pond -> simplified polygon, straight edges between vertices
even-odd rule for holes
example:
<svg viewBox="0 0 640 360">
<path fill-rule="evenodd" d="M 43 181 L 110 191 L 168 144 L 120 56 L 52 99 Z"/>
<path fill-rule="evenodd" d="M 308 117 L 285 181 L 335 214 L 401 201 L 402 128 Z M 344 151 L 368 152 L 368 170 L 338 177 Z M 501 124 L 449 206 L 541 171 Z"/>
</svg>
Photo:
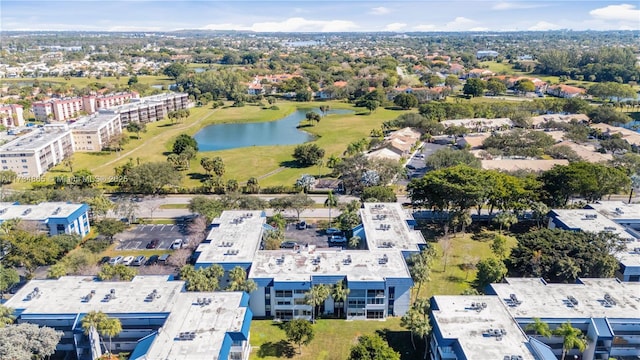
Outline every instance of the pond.
<svg viewBox="0 0 640 360">
<path fill-rule="evenodd" d="M 194 137 L 197 140 L 200 151 L 214 151 L 254 146 L 285 145 L 300 144 L 312 140 L 314 136 L 297 128 L 297 125 L 306 118 L 306 114 L 309 110 L 298 110 L 281 119 L 269 122 L 210 125 L 200 130 Z M 349 114 L 354 112 L 350 110 L 335 109 L 337 110 L 330 110 L 327 114 Z M 320 114 L 319 108 L 312 110 Z"/>
</svg>

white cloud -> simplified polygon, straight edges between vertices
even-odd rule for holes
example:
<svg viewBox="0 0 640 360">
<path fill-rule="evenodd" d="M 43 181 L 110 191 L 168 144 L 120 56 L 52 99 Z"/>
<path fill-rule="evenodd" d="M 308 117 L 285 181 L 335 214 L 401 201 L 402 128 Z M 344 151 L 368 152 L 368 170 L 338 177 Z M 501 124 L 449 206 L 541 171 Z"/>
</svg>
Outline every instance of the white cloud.
<svg viewBox="0 0 640 360">
<path fill-rule="evenodd" d="M 383 15 L 388 14 L 392 11 L 388 8 L 384 7 L 380 6 L 382 7 L 378 7 L 372 8 L 369 14 L 374 15 Z"/>
<path fill-rule="evenodd" d="M 528 28 L 528 30 L 533 31 L 539 31 L 556 30 L 562 28 L 559 25 L 544 21 L 539 21 L 539 22 L 532 26 Z"/>
<path fill-rule="evenodd" d="M 343 20 L 311 20 L 300 17 L 293 17 L 282 21 L 264 22 L 255 23 L 250 26 L 230 23 L 214 24 L 205 25 L 202 29 L 211 30 L 231 30 L 244 31 L 267 32 L 339 32 L 352 31 L 360 28 L 354 22 Z"/>
<path fill-rule="evenodd" d="M 472 27 L 474 28 L 470 28 L 469 31 L 478 31 L 480 32 L 485 31 L 489 31 L 489 28 L 485 27 Z"/>
<path fill-rule="evenodd" d="M 492 8 L 492 10 L 504 10 L 525 9 L 529 9 L 543 7 L 547 5 L 539 4 L 515 3 L 513 2 L 500 2 L 495 4 Z"/>
<path fill-rule="evenodd" d="M 447 23 L 446 24 L 444 28 L 445 31 L 465 31 L 469 30 L 474 27 L 474 26 L 477 22 L 473 20 L 463 17 L 456 17 L 454 20 Z"/>
<path fill-rule="evenodd" d="M 387 24 L 383 30 L 384 31 L 389 31 L 393 32 L 398 31 L 406 27 L 408 25 L 405 23 L 390 23 L 392 24 Z"/>
<path fill-rule="evenodd" d="M 437 26 L 432 24 L 422 24 L 414 27 L 413 29 L 417 31 L 433 31 L 437 29 Z"/>
<path fill-rule="evenodd" d="M 636 9 L 636 5 L 626 4 L 622 4 L 618 5 L 610 5 L 603 8 L 594 9 L 588 13 L 592 16 L 597 19 L 608 21 L 624 21 L 635 22 L 636 28 L 640 26 L 640 9 Z"/>
</svg>

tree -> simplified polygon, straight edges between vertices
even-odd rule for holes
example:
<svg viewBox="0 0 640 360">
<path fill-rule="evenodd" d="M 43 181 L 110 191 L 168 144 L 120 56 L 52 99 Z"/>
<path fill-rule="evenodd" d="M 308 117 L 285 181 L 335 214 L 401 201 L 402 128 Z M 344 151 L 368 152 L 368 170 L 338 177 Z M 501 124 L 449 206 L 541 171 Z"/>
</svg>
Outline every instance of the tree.
<svg viewBox="0 0 640 360">
<path fill-rule="evenodd" d="M 16 266 L 24 266 L 27 271 L 26 276 L 29 279 L 38 266 L 53 264 L 60 257 L 62 250 L 59 244 L 56 243 L 54 238 L 47 236 L 47 234 L 33 232 L 20 229 L 16 229 L 3 236 L 2 243 L 4 256 L 2 259 L 3 265 Z"/>
<path fill-rule="evenodd" d="M 331 290 L 331 296 L 334 301 L 334 309 L 338 310 L 337 317 L 342 317 L 342 313 L 344 313 L 345 304 L 349 294 L 350 290 L 345 286 L 344 279 L 334 284 Z"/>
<path fill-rule="evenodd" d="M 286 323 L 285 323 L 283 328 L 285 332 L 288 341 L 295 343 L 298 347 L 298 353 L 302 354 L 301 345 L 307 345 L 313 340 L 314 336 L 314 330 L 311 323 L 309 321 L 302 319 L 294 319 Z"/>
<path fill-rule="evenodd" d="M 315 204 L 315 201 L 303 194 L 296 194 L 294 195 L 286 196 L 284 197 L 274 198 L 269 201 L 269 206 L 277 211 L 282 211 L 290 209 L 294 210 L 296 212 L 298 221 L 300 220 L 300 214 L 307 209 L 311 207 Z"/>
<path fill-rule="evenodd" d="M 260 192 L 260 188 L 259 183 L 257 178 L 253 177 L 252 177 L 248 179 L 245 190 L 248 193 L 252 194 L 256 194 Z"/>
<path fill-rule="evenodd" d="M 407 110 L 418 106 L 418 99 L 413 94 L 401 93 L 394 97 L 394 103 L 395 105 L 400 107 L 405 110 Z"/>
<path fill-rule="evenodd" d="M 223 161 L 221 157 L 216 157 L 212 159 L 213 164 L 213 168 L 212 171 L 217 175 L 215 176 L 221 177 L 224 175 L 225 171 L 225 166 Z"/>
<path fill-rule="evenodd" d="M 577 348 L 581 353 L 585 350 L 587 346 L 587 342 L 581 330 L 573 327 L 569 320 L 556 328 L 553 332 L 554 335 L 559 336 L 563 338 L 563 342 L 562 353 L 561 359 L 564 360 L 567 352 L 568 352 L 574 348 Z"/>
<path fill-rule="evenodd" d="M 305 299 L 306 303 L 312 307 L 312 322 L 316 323 L 315 322 L 316 314 L 316 309 L 325 302 L 326 299 L 331 295 L 331 291 L 330 287 L 324 284 L 314 285 L 305 295 Z"/>
<path fill-rule="evenodd" d="M 229 272 L 229 278 L 230 282 L 227 289 L 229 291 L 243 291 L 247 293 L 251 293 L 257 289 L 257 284 L 251 279 L 247 279 L 246 270 L 239 266 L 237 266 Z"/>
<path fill-rule="evenodd" d="M 90 335 L 93 331 L 97 332 L 99 325 L 107 319 L 107 315 L 101 311 L 91 311 L 87 313 L 84 316 L 81 321 L 81 326 L 83 330 L 85 335 Z M 97 339 L 101 342 L 102 343 L 101 339 Z"/>
<path fill-rule="evenodd" d="M 481 168 L 481 164 L 480 160 L 467 150 L 457 150 L 449 148 L 443 148 L 432 153 L 425 161 L 425 165 L 431 169 L 436 170 L 463 164 L 475 168 Z"/>
<path fill-rule="evenodd" d="M 369 115 L 370 114 L 378 108 L 380 104 L 377 100 L 366 100 L 363 104 L 363 106 L 369 111 Z"/>
<path fill-rule="evenodd" d="M 134 268 L 122 264 L 112 265 L 107 264 L 103 266 L 97 275 L 101 281 L 130 281 L 136 276 L 137 272 Z"/>
<path fill-rule="evenodd" d="M 328 105 L 321 105 L 319 108 L 319 109 L 323 115 L 324 116 L 328 115 L 327 114 L 330 110 L 330 106 Z"/>
<path fill-rule="evenodd" d="M 431 246 L 421 249 L 420 253 L 411 255 L 408 260 L 409 271 L 414 282 L 418 284 L 418 286 L 416 290 L 416 294 L 419 294 L 421 288 L 424 283 L 430 280 L 431 269 L 436 253 L 435 248 Z"/>
<path fill-rule="evenodd" d="M 507 249 L 506 237 L 500 234 L 496 234 L 492 242 L 491 247 L 492 252 L 501 260 L 506 258 L 507 254 L 508 248 Z"/>
<path fill-rule="evenodd" d="M 14 285 L 20 282 L 20 277 L 16 270 L 11 268 L 4 267 L 0 262 L 0 300 L 2 297 L 2 295 Z M 1 261 L 1 256 L 0 259 Z"/>
<path fill-rule="evenodd" d="M 307 174 L 303 174 L 301 177 L 296 180 L 296 185 L 295 183 L 296 188 L 301 189 L 306 195 L 310 189 L 316 182 L 316 178 L 312 176 Z"/>
<path fill-rule="evenodd" d="M 468 79 L 463 87 L 463 92 L 465 95 L 469 95 L 473 97 L 478 97 L 483 95 L 487 83 L 480 79 L 472 78 Z"/>
<path fill-rule="evenodd" d="M 186 73 L 188 69 L 187 66 L 180 62 L 174 62 L 169 65 L 163 69 L 163 74 L 176 80 L 183 74 Z"/>
<path fill-rule="evenodd" d="M 410 309 L 401 317 L 400 325 L 411 331 L 411 339 L 414 350 L 416 349 L 414 340 L 414 336 L 417 336 L 425 342 L 424 360 L 427 358 L 429 343 L 428 336 L 431 331 L 431 327 L 429 317 L 429 313 L 430 307 L 428 299 L 417 299 L 412 305 Z"/>
<path fill-rule="evenodd" d="M 352 236 L 349 240 L 349 244 L 348 242 L 349 247 L 353 248 L 354 249 L 359 248 L 361 240 L 362 240 L 359 236 L 355 235 L 356 236 Z"/>
<path fill-rule="evenodd" d="M 544 322 L 539 318 L 532 318 L 533 322 L 526 325 L 525 329 L 523 330 L 527 331 L 531 331 L 535 333 L 534 334 L 545 337 L 551 337 L 552 333 L 550 329 L 548 324 Z"/>
<path fill-rule="evenodd" d="M 179 270 L 180 279 L 186 281 L 186 287 L 187 291 L 196 291 L 200 292 L 205 291 L 209 292 L 219 290 L 219 280 L 224 274 L 224 270 L 221 266 L 216 264 L 205 268 L 196 269 L 191 265 L 185 265 Z"/>
<path fill-rule="evenodd" d="M 397 198 L 395 193 L 392 187 L 386 186 L 372 186 L 370 187 L 365 187 L 360 197 L 362 202 L 396 202 Z"/>
<path fill-rule="evenodd" d="M 112 243 L 115 235 L 124 231 L 127 229 L 127 225 L 121 221 L 114 219 L 104 219 L 99 221 L 94 224 L 94 227 L 98 233 L 107 237 Z"/>
<path fill-rule="evenodd" d="M 185 151 L 189 146 L 196 151 L 199 150 L 197 142 L 194 138 L 186 134 L 180 134 L 176 139 L 173 145 L 172 149 L 173 153 L 178 154 L 178 155 Z"/>
<path fill-rule="evenodd" d="M 632 148 L 630 144 L 624 139 L 620 137 L 615 137 L 615 136 L 608 139 L 600 141 L 600 144 L 604 150 L 611 151 L 612 155 L 616 155 L 616 153 L 623 154 L 627 152 L 630 152 Z"/>
<path fill-rule="evenodd" d="M 499 225 L 499 230 L 501 234 L 502 232 L 503 226 L 508 231 L 511 227 L 513 225 L 517 223 L 518 222 L 518 218 L 517 217 L 514 213 L 504 211 L 499 213 L 494 217 L 493 221 Z"/>
<path fill-rule="evenodd" d="M 112 343 L 112 337 L 116 336 L 122 332 L 122 325 L 119 319 L 115 318 L 107 317 L 99 322 L 97 330 L 103 337 L 106 336 L 109 338 L 109 347 L 107 352 L 111 355 Z"/>
<path fill-rule="evenodd" d="M 22 323 L 20 324 L 7 326 L 0 329 L 0 357 L 10 359 L 47 359 L 54 354 L 55 350 L 63 335 L 63 332 L 46 326 L 40 327 L 36 324 Z"/>
<path fill-rule="evenodd" d="M 625 124 L 633 120 L 628 115 L 622 112 L 617 111 L 614 107 L 608 104 L 594 107 L 587 113 L 589 118 L 591 122 L 596 123 L 605 123 L 610 125 Z"/>
<path fill-rule="evenodd" d="M 200 163 L 203 168 L 207 174 L 209 176 L 210 176 L 215 166 L 214 162 L 211 158 L 207 157 L 202 157 L 200 161 Z"/>
<path fill-rule="evenodd" d="M 487 81 L 486 87 L 489 92 L 493 95 L 495 96 L 500 95 L 506 93 L 507 89 L 505 84 L 501 81 L 500 80 L 495 78 L 492 78 Z"/>
<path fill-rule="evenodd" d="M 503 261 L 493 258 L 486 259 L 480 260 L 476 266 L 478 271 L 476 277 L 476 286 L 478 289 L 482 289 L 488 285 L 502 280 L 507 273 L 507 269 Z"/>
<path fill-rule="evenodd" d="M 127 132 L 136 133 L 136 138 L 140 140 L 140 133 L 142 132 L 146 132 L 146 124 L 138 122 L 129 122 L 126 127 Z"/>
<path fill-rule="evenodd" d="M 329 227 L 331 227 L 332 221 L 331 210 L 338 205 L 338 196 L 333 194 L 332 190 L 329 190 L 328 195 L 327 193 L 327 198 L 324 203 L 324 206 L 329 208 Z"/>
<path fill-rule="evenodd" d="M 213 219 L 217 217 L 221 214 L 224 207 L 222 203 L 218 199 L 214 199 L 208 198 L 204 196 L 194 196 L 189 202 L 188 208 L 190 212 L 198 214 L 206 218 L 207 223 L 210 223 Z"/>
<path fill-rule="evenodd" d="M 157 194 L 161 192 L 164 187 L 171 186 L 180 186 L 181 174 L 174 169 L 169 163 L 163 162 L 152 162 L 150 163 L 144 163 L 129 170 L 127 174 L 128 181 L 121 184 L 121 188 L 126 191 L 143 194 Z"/>
<path fill-rule="evenodd" d="M 606 82 L 602 83 L 597 83 L 592 85 L 587 91 L 588 94 L 603 99 L 609 99 L 614 98 L 618 101 L 622 98 L 635 98 L 636 93 L 634 89 L 628 85 L 622 84 L 615 82 Z"/>
<path fill-rule="evenodd" d="M 363 335 L 358 338 L 358 343 L 351 347 L 348 360 L 400 360 L 400 354 L 391 348 L 386 341 L 377 335 Z"/>
<path fill-rule="evenodd" d="M 305 116 L 306 120 L 312 124 L 313 124 L 314 120 L 317 124 L 320 120 L 320 115 L 313 111 L 310 111 L 305 114 Z"/>
<path fill-rule="evenodd" d="M 14 309 L 5 306 L 0 304 L 0 328 L 2 328 L 8 325 L 12 324 L 15 319 L 14 315 Z"/>
<path fill-rule="evenodd" d="M 316 164 L 318 160 L 324 157 L 325 153 L 324 149 L 320 148 L 317 144 L 313 143 L 309 143 L 296 146 L 294 150 L 293 156 L 299 164 L 306 167 L 311 166 Z"/>
<path fill-rule="evenodd" d="M 527 79 L 524 79 L 517 81 L 515 85 L 515 90 L 523 94 L 525 94 L 529 92 L 534 92 L 536 89 L 535 85 L 531 80 Z"/>
<path fill-rule="evenodd" d="M 114 203 L 110 199 L 103 195 L 99 195 L 91 198 L 86 201 L 90 208 L 91 214 L 95 217 L 105 217 L 109 210 L 114 209 Z"/>
</svg>

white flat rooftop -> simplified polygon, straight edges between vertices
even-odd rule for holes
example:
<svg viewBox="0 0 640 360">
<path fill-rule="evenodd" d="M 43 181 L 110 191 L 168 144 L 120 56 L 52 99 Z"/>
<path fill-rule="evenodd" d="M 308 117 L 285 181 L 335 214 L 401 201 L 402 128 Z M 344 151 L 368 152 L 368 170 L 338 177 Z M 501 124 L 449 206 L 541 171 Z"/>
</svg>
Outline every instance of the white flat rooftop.
<svg viewBox="0 0 640 360">
<path fill-rule="evenodd" d="M 621 226 L 615 222 L 598 213 L 598 211 L 591 209 L 554 209 L 551 211 L 557 214 L 557 219 L 563 223 L 568 227 L 572 229 L 579 229 L 586 232 L 598 233 L 603 231 L 610 232 L 617 234 L 623 239 L 628 239 L 632 240 L 636 239 Z"/>
<path fill-rule="evenodd" d="M 525 344 L 529 339 L 523 334 L 502 303 L 494 296 L 443 296 L 437 295 L 433 297 L 438 306 L 439 310 L 431 310 L 444 339 L 457 339 L 465 354 L 474 359 L 502 359 L 507 355 L 520 355 L 525 360 L 536 360 Z M 500 337 L 486 335 L 488 329 L 504 330 Z M 472 308 L 472 304 L 486 304 L 486 308 L 479 311 Z"/>
<path fill-rule="evenodd" d="M 615 221 L 622 222 L 629 221 L 640 222 L 640 204 L 630 204 L 620 201 L 601 201 L 588 204 L 590 208 L 594 209 L 606 217 Z"/>
<path fill-rule="evenodd" d="M 21 136 L 10 142 L 0 146 L 0 152 L 35 151 L 70 133 L 67 127 L 57 127 L 55 128 L 39 128 L 32 131 L 28 134 Z"/>
<path fill-rule="evenodd" d="M 491 285 L 500 299 L 506 304 L 507 311 L 515 318 L 530 318 L 534 317 L 555 318 L 640 318 L 640 282 L 620 282 L 615 279 L 579 279 L 585 284 L 546 284 L 539 278 L 507 278 L 507 283 L 493 284 Z M 517 306 L 509 306 L 510 294 L 515 294 L 521 304 Z M 607 293 L 615 300 L 616 304 L 611 306 L 605 306 L 604 297 Z M 573 296 L 579 303 L 575 306 L 569 306 L 568 296 Z"/>
<path fill-rule="evenodd" d="M 52 202 L 42 203 L 35 205 L 15 205 L 12 203 L 2 202 L 0 205 L 0 222 L 18 218 L 27 221 L 42 221 L 51 218 L 66 218 L 83 206 L 83 204 L 72 204 L 64 202 Z"/>
<path fill-rule="evenodd" d="M 406 221 L 414 219 L 402 207 L 400 203 L 364 203 L 364 208 L 360 210 L 360 214 L 365 233 L 368 248 L 372 250 L 379 249 L 387 249 L 391 248 L 396 249 L 414 251 L 419 251 L 418 245 L 426 243 L 420 231 L 410 229 Z"/>
<path fill-rule="evenodd" d="M 208 293 L 188 292 L 179 294 L 177 304 L 171 309 L 171 313 L 161 330 L 156 337 L 146 355 L 146 359 L 207 360 L 215 359 L 220 352 L 222 343 L 227 332 L 240 332 L 243 324 L 247 308 L 240 306 L 243 292 L 224 292 Z M 181 332 L 196 332 L 193 340 L 182 341 L 178 339 Z M 198 305 L 198 299 L 211 298 L 211 304 L 205 305 Z"/>
<path fill-rule="evenodd" d="M 101 112 L 91 116 L 81 118 L 69 127 L 73 130 L 77 130 L 94 131 L 98 130 L 106 124 L 115 120 L 119 115 L 112 113 Z"/>
<path fill-rule="evenodd" d="M 349 281 L 382 281 L 387 278 L 410 278 L 410 274 L 403 257 L 399 251 L 391 251 L 385 252 L 381 250 L 374 251 L 358 250 L 318 250 L 311 247 L 300 250 L 289 250 L 259 251 L 256 255 L 249 274 L 249 278 L 271 278 L 275 281 L 310 281 L 312 276 L 333 275 L 346 276 Z"/>
<path fill-rule="evenodd" d="M 625 242 L 625 246 L 624 250 L 617 253 L 615 255 L 619 262 L 627 267 L 640 267 L 640 239 L 628 240 L 630 241 Z"/>
<path fill-rule="evenodd" d="M 256 252 L 258 251 L 262 238 L 263 226 L 266 222 L 266 218 L 262 216 L 262 211 L 224 211 L 219 218 L 212 220 L 214 226 L 207 237 L 206 242 L 200 244 L 196 251 L 201 253 L 196 264 L 201 263 L 207 264 L 220 263 L 245 263 L 252 262 Z"/>
</svg>

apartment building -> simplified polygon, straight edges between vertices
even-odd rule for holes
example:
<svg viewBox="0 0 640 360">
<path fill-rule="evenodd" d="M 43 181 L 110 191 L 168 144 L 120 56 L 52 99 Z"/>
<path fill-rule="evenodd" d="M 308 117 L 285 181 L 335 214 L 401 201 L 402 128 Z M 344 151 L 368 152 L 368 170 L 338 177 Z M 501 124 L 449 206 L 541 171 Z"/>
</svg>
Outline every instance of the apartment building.
<svg viewBox="0 0 640 360">
<path fill-rule="evenodd" d="M 107 349 L 115 353 L 130 352 L 129 360 L 153 359 L 182 359 L 186 360 L 213 359 L 247 360 L 250 352 L 250 327 L 252 314 L 248 306 L 249 295 L 239 292 L 185 292 L 183 281 L 173 281 L 167 276 L 138 276 L 129 282 L 96 281 L 93 277 L 69 276 L 54 280 L 32 280 L 14 295 L 5 305 L 15 310 L 16 323 L 28 323 L 52 327 L 65 333 L 56 350 L 56 358 L 98 359 Z M 122 325 L 122 332 L 108 342 L 94 331 L 85 334 L 82 328 L 82 319 L 89 311 L 99 311 L 119 319 Z"/>
<path fill-rule="evenodd" d="M 430 356 L 432 360 L 481 359 L 540 360 L 557 360 L 562 353 L 562 336 L 543 337 L 525 328 L 536 319 L 543 321 L 553 330 L 567 321 L 574 327 L 580 329 L 587 339 L 587 346 L 584 352 L 575 349 L 568 350 L 566 358 L 586 360 L 634 359 L 640 356 L 640 317 L 638 311 L 640 283 L 627 283 L 612 279 L 580 279 L 574 284 L 548 284 L 544 280 L 535 278 L 507 278 L 504 283 L 490 285 L 486 296 L 434 296 L 431 300 L 431 317 L 433 329 L 430 341 Z"/>
<path fill-rule="evenodd" d="M 0 166 L 2 170 L 11 170 L 21 177 L 38 177 L 51 168 L 59 163 L 65 158 L 70 156 L 74 153 L 73 137 L 67 125 L 61 124 L 56 125 L 46 125 L 42 128 L 39 128 L 26 135 L 20 137 L 0 146 Z"/>
<path fill-rule="evenodd" d="M 226 272 L 220 284 L 227 284 L 227 272 L 239 265 L 258 286 L 251 294 L 250 307 L 255 316 L 280 319 L 311 318 L 313 309 L 304 302 L 305 295 L 313 286 L 323 284 L 331 287 L 341 282 L 350 291 L 348 299 L 338 300 L 328 297 L 320 307 L 320 313 L 344 316 L 348 319 L 383 319 L 389 316 L 401 316 L 408 310 L 410 302 L 410 289 L 413 284 L 405 259 L 412 254 L 418 253 L 427 244 L 419 231 L 414 230 L 415 220 L 396 203 L 366 203 L 361 211 L 362 224 L 354 229 L 354 235 L 360 236 L 367 245 L 367 250 L 320 249 L 310 246 L 279 250 L 262 250 L 263 232 L 271 227 L 265 223 L 265 214 L 258 211 L 226 211 L 211 223 L 212 228 L 207 238 L 195 251 L 195 268 L 221 265 Z"/>
<path fill-rule="evenodd" d="M 0 125 L 7 127 L 7 128 L 14 127 L 24 126 L 23 107 L 18 104 L 8 104 L 6 105 L 0 105 Z"/>
<path fill-rule="evenodd" d="M 79 97 L 56 99 L 51 99 L 46 101 L 36 102 L 32 104 L 32 109 L 36 120 L 48 122 L 63 122 L 76 118 L 82 114 L 92 114 L 99 110 L 125 104 L 138 97 L 138 93 L 116 93 L 105 95 L 90 95 Z"/>
<path fill-rule="evenodd" d="M 61 234 L 77 234 L 83 237 L 89 234 L 90 230 L 89 218 L 88 214 L 89 208 L 87 204 L 75 204 L 63 202 L 48 202 L 35 205 L 22 205 L 18 203 L 0 203 L 0 223 L 14 219 L 20 219 L 21 223 L 34 225 L 34 228 L 47 232 L 51 236 Z"/>
<path fill-rule="evenodd" d="M 109 111 L 120 115 L 122 125 L 125 126 L 130 122 L 148 123 L 162 120 L 167 116 L 169 112 L 190 107 L 188 96 L 186 93 L 166 93 L 155 95 L 132 100 L 131 103 L 115 107 L 109 109 Z"/>
<path fill-rule="evenodd" d="M 110 139 L 122 133 L 122 125 L 120 117 L 116 114 L 107 112 L 100 112 L 91 116 L 82 118 L 70 126 L 74 142 L 74 150 L 90 152 L 102 151 L 108 144 Z"/>
</svg>

